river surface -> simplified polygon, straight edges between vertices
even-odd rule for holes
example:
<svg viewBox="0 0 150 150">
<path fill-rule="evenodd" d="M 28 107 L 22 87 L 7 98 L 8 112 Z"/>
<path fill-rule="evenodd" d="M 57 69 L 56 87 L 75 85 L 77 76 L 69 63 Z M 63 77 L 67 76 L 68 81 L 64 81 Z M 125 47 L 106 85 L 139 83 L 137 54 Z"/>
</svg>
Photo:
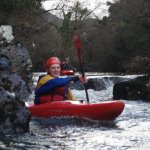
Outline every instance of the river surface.
<svg viewBox="0 0 150 150">
<path fill-rule="evenodd" d="M 128 101 L 124 100 L 126 106 L 123 112 L 115 121 L 111 122 L 103 122 L 93 121 L 71 118 L 38 119 L 34 117 L 30 123 L 30 132 L 22 135 L 7 135 L 0 138 L 0 149 L 13 150 L 75 150 L 150 150 L 150 104 L 142 101 Z M 107 101 L 112 99 L 112 93 L 113 85 L 111 81 L 107 78 L 106 84 L 108 89 L 99 91 L 88 90 L 90 102 L 97 103 L 95 102 Z M 74 95 L 79 99 L 86 99 L 84 90 L 73 90 Z M 93 75 L 96 77 L 103 78 L 109 75 Z M 131 78 L 135 78 L 132 76 L 122 76 L 122 78 Z M 37 80 L 37 73 L 34 78 L 34 82 L 38 81 Z M 32 100 L 34 95 L 31 95 Z"/>
</svg>

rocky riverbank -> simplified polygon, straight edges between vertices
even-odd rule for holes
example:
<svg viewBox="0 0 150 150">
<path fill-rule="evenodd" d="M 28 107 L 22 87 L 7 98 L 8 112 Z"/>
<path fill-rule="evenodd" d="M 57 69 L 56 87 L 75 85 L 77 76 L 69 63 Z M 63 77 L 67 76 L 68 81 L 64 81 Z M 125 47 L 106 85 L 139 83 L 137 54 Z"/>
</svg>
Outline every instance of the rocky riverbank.
<svg viewBox="0 0 150 150">
<path fill-rule="evenodd" d="M 9 35 L 13 32 L 10 32 L 11 28 L 10 26 L 4 26 L 7 28 L 1 28 L 3 32 L 0 32 L 0 44 L 1 42 L 0 49 L 0 71 L 1 69 L 0 78 L 0 133 L 6 134 L 9 133 L 19 133 L 28 132 L 29 128 L 30 114 L 29 110 L 25 107 L 25 102 L 24 104 L 25 99 L 29 96 L 33 86 L 32 81 L 32 63 L 30 57 L 26 48 L 24 47 L 19 43 L 13 43 L 12 40 L 13 38 L 8 40 L 9 37 L 14 37 Z"/>
</svg>

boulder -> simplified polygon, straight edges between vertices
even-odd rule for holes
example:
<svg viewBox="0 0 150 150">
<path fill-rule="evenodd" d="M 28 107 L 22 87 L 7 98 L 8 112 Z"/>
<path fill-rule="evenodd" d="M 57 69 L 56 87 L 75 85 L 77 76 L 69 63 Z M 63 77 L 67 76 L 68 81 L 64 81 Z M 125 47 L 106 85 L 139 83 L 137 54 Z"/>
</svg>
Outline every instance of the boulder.
<svg viewBox="0 0 150 150">
<path fill-rule="evenodd" d="M 99 91 L 107 89 L 106 88 L 105 82 L 101 79 L 97 78 L 89 78 L 87 84 L 87 89 L 92 89 L 96 91 Z M 75 82 L 72 86 L 73 89 L 80 90 L 84 90 L 84 86 L 81 82 L 77 81 L 78 82 Z"/>
<path fill-rule="evenodd" d="M 11 64 L 11 66 L 9 67 L 9 71 L 10 71 L 16 74 L 22 78 L 26 83 L 26 85 L 31 92 L 33 88 L 32 77 L 33 75 L 32 70 L 32 62 L 27 49 L 20 43 L 14 43 L 16 44 L 7 45 L 9 46 L 0 49 L 1 51 L 2 56 L 3 54 L 3 60 L 4 58 L 4 54 L 6 59 L 7 56 L 9 60 Z"/>
<path fill-rule="evenodd" d="M 0 78 L 0 133 L 3 134 L 21 133 L 28 132 L 29 130 L 29 124 L 31 116 L 31 115 L 28 109 L 25 105 L 25 102 L 27 98 L 28 98 L 33 87 L 32 80 L 32 65 L 31 60 L 28 54 L 27 49 L 23 47 L 20 43 L 16 43 L 16 44 L 12 42 L 10 44 L 10 41 L 5 43 L 0 38 L 0 43 L 2 44 L 0 48 L 0 71 L 1 69 Z"/>
<path fill-rule="evenodd" d="M 24 102 L 20 100 L 15 98 L 15 97 L 11 95 L 11 92 L 6 91 L 4 88 L 0 87 L 0 98 L 1 96 L 0 103 L 0 133 L 7 134 L 17 133 L 21 133 L 28 132 L 29 129 L 30 113 L 26 107 L 25 106 Z"/>
<path fill-rule="evenodd" d="M 133 100 L 137 100 L 150 101 L 150 89 L 147 85 L 147 84 L 149 80 L 149 76 L 140 76 L 142 77 L 138 77 L 132 80 L 118 83 L 114 85 L 113 90 L 113 99 L 118 99 Z"/>
</svg>

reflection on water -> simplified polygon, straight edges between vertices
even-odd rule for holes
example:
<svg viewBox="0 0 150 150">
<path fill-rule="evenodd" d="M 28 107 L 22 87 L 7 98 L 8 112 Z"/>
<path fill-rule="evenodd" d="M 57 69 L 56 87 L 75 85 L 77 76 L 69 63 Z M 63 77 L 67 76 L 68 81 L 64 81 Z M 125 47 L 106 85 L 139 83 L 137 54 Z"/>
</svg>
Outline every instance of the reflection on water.
<svg viewBox="0 0 150 150">
<path fill-rule="evenodd" d="M 30 123 L 30 132 L 22 135 L 12 135 L 14 136 L 6 135 L 0 135 L 0 149 L 12 150 L 18 150 L 22 149 L 27 150 L 79 150 L 79 149 L 86 150 L 131 150 L 150 150 L 150 143 L 149 145 L 150 138 L 150 103 L 146 103 L 141 101 L 124 101 L 126 105 L 125 109 L 121 115 L 113 122 L 100 122 L 96 121 L 71 118 L 56 118 L 50 119 L 34 118 Z M 110 99 L 112 98 L 112 85 L 106 90 L 102 91 L 98 91 L 88 90 L 90 97 L 90 102 L 98 102 Z M 84 91 L 80 91 L 74 90 L 74 94 L 80 99 L 85 99 L 85 95 Z M 33 98 L 33 95 L 30 97 Z"/>
</svg>

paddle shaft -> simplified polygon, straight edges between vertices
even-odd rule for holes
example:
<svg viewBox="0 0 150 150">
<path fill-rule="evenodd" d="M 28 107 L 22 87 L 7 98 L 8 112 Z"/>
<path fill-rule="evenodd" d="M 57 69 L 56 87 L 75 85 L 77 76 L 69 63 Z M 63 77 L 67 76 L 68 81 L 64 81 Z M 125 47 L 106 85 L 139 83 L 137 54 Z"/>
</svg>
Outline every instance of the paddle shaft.
<svg viewBox="0 0 150 150">
<path fill-rule="evenodd" d="M 77 50 L 77 53 L 80 65 L 82 75 L 83 79 L 85 77 L 84 66 L 83 68 L 83 63 L 82 50 L 81 52 L 82 48 L 82 43 L 79 37 L 80 36 L 75 36 L 74 40 L 74 44 Z M 87 89 L 87 85 L 88 84 L 84 83 L 84 87 L 86 95 L 87 102 L 89 102 L 89 98 Z"/>
<path fill-rule="evenodd" d="M 84 87 L 87 101 L 89 104 L 89 98 L 87 89 L 87 85 L 88 84 L 84 83 Z M 85 76 L 83 65 L 84 64 L 80 63 L 81 73 L 82 73 L 82 77 L 86 77 Z"/>
</svg>

